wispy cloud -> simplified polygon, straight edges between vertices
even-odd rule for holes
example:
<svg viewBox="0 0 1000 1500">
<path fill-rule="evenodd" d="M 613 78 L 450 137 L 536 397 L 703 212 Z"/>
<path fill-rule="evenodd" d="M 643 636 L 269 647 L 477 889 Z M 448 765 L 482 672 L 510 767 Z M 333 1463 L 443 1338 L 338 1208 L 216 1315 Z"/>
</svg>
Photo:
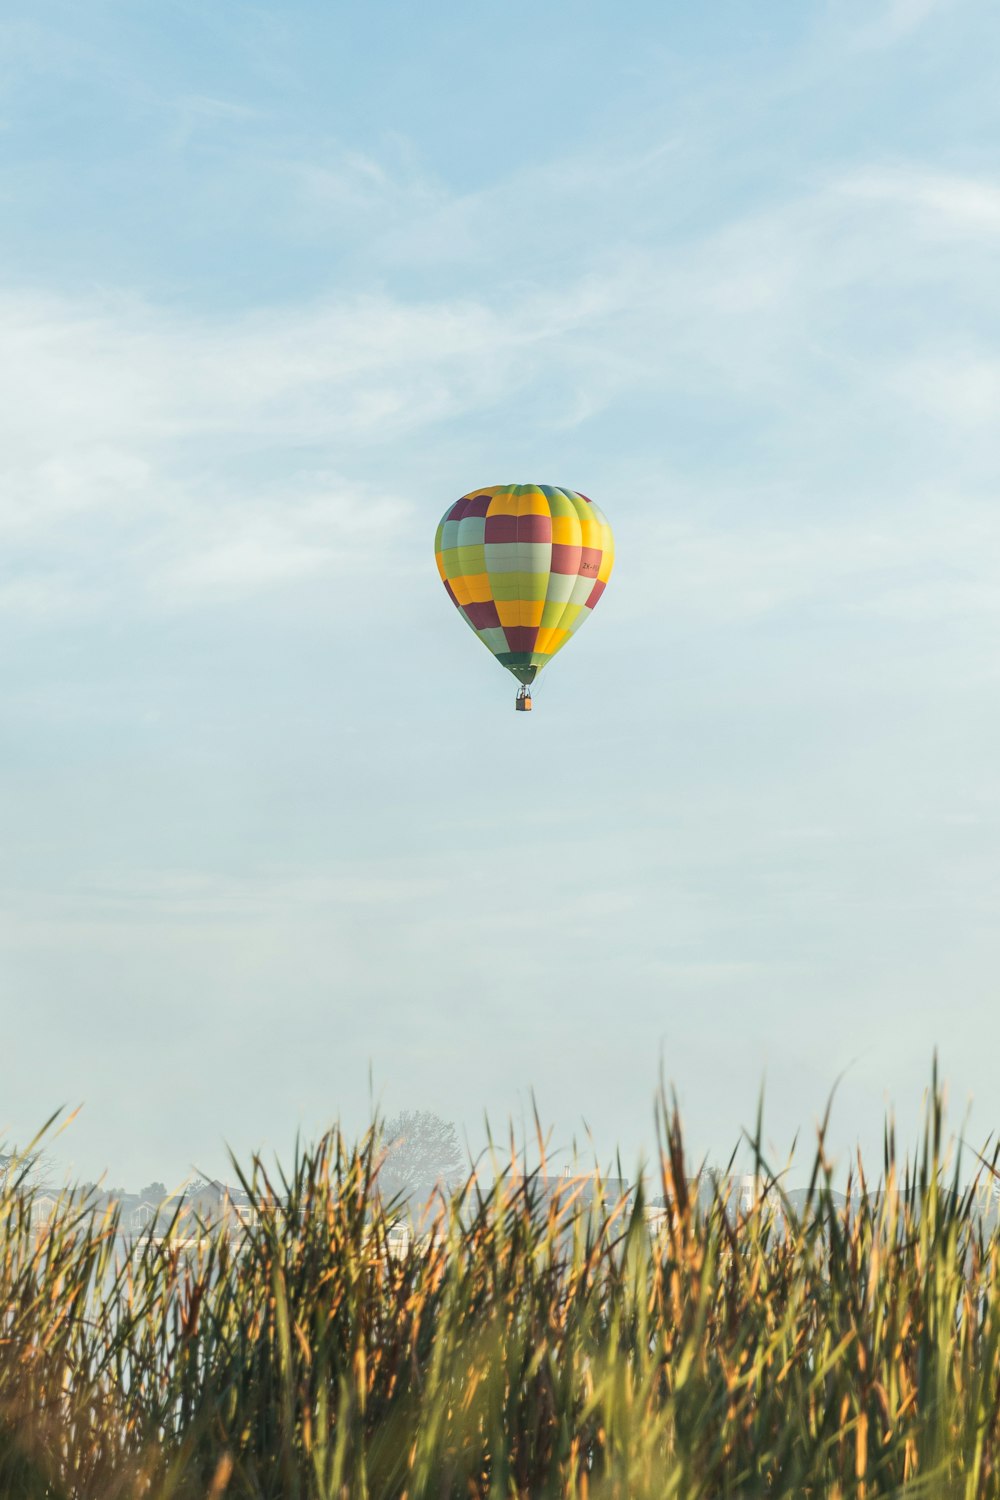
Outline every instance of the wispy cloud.
<svg viewBox="0 0 1000 1500">
<path fill-rule="evenodd" d="M 992 413 L 1000 396 L 1000 365 L 981 339 L 985 313 L 997 314 L 993 251 L 1000 226 L 1000 189 L 991 179 L 918 171 L 907 166 L 867 168 L 668 245 L 640 247 L 589 266 L 559 285 L 504 283 L 492 297 L 443 300 L 358 296 L 217 316 L 169 313 L 137 299 L 108 296 L 77 301 L 13 292 L 0 301 L 0 338 L 7 353 L 0 388 L 6 423 L 0 525 L 14 569 L 0 595 L 0 608 L 64 609 L 71 600 L 119 590 L 128 575 L 151 603 L 232 599 L 308 577 L 333 575 L 383 546 L 410 546 L 413 503 L 390 464 L 378 481 L 357 475 L 382 450 L 497 412 L 555 432 L 590 426 L 656 392 L 666 405 L 695 401 L 737 431 L 755 423 L 758 442 L 780 443 L 784 480 L 827 507 L 841 484 L 858 482 L 845 463 L 841 433 L 850 432 L 859 461 L 881 433 L 920 423 L 919 455 L 876 506 L 895 518 L 908 486 L 925 493 L 928 468 L 953 462 L 957 432 L 965 435 L 952 493 L 982 476 L 998 453 Z M 784 541 L 765 545 L 771 563 L 745 591 L 716 579 L 700 591 L 724 609 L 784 595 L 780 576 L 817 579 L 801 559 L 841 548 L 844 538 L 816 545 L 811 500 Z M 755 523 L 767 535 L 766 515 L 784 505 L 758 452 L 752 485 L 760 498 Z M 869 541 L 854 532 L 835 566 L 865 571 Z"/>
<path fill-rule="evenodd" d="M 951 7 L 953 0 L 889 0 L 879 8 L 873 7 L 874 13 L 854 34 L 854 45 L 864 48 L 877 48 L 890 47 L 904 41 L 936 15 Z"/>
<path fill-rule="evenodd" d="M 334 475 L 296 475 L 294 492 L 228 498 L 198 505 L 187 498 L 182 519 L 177 518 L 172 537 L 163 544 L 161 562 L 147 583 L 157 598 L 175 608 L 206 599 L 221 603 L 310 577 L 343 575 L 349 568 L 355 572 L 378 565 L 383 577 L 386 572 L 386 552 L 400 533 L 409 535 L 413 506 L 403 496 L 392 498 Z"/>
<path fill-rule="evenodd" d="M 0 337 L 8 354 L 0 380 L 6 422 L 0 528 L 8 543 L 8 564 L 19 555 L 27 577 L 35 564 L 84 570 L 94 557 L 125 548 L 149 583 L 167 579 L 188 597 L 215 590 L 221 595 L 339 567 L 345 553 L 398 528 L 407 506 L 401 497 L 337 475 L 343 461 L 461 415 L 489 409 L 531 377 L 535 352 L 589 319 L 593 300 L 585 289 L 573 289 L 543 306 L 532 295 L 508 317 L 482 303 L 408 304 L 372 298 L 210 320 L 179 319 L 140 303 L 112 298 L 82 306 L 49 298 L 10 295 L 0 303 Z M 113 568 L 98 575 L 100 588 L 120 574 Z"/>
<path fill-rule="evenodd" d="M 882 169 L 860 170 L 844 181 L 840 189 L 844 194 L 885 204 L 897 204 L 914 213 L 918 226 L 924 233 L 947 234 L 964 238 L 985 236 L 990 242 L 1000 236 L 1000 185 L 996 181 L 930 171 L 902 164 L 890 170 Z"/>
<path fill-rule="evenodd" d="M 957 621 L 988 623 L 991 642 L 1000 621 L 1000 542 L 993 498 L 925 490 L 901 494 L 891 501 L 873 494 L 851 514 L 822 521 L 762 519 L 757 495 L 743 491 L 744 519 L 736 520 L 734 504 L 725 509 L 725 524 L 667 519 L 654 528 L 648 553 L 632 566 L 641 600 L 634 606 L 624 605 L 629 614 L 648 612 L 651 591 L 660 593 L 659 613 L 663 620 L 728 624 L 804 616 L 870 617 L 941 625 Z M 986 665 L 994 674 L 989 652 L 964 655 L 962 667 L 976 677 Z"/>
<path fill-rule="evenodd" d="M 240 127 L 260 118 L 260 110 L 243 103 L 207 95 L 192 94 L 182 96 L 175 100 L 172 107 L 174 121 L 169 138 L 171 146 L 179 151 L 187 148 L 193 141 L 209 132 L 216 133 L 222 128 Z"/>
</svg>

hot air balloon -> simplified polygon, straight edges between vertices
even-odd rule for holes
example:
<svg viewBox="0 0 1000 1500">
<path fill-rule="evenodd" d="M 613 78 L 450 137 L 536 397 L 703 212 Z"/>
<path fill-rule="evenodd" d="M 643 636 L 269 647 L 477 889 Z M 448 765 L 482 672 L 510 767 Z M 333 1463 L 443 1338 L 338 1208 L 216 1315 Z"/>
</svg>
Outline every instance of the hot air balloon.
<svg viewBox="0 0 1000 1500">
<path fill-rule="evenodd" d="M 435 552 L 439 573 L 453 604 L 486 647 L 521 683 L 515 707 L 522 712 L 531 708 L 530 687 L 536 676 L 588 618 L 604 590 L 614 562 L 612 530 L 599 508 L 586 496 L 572 490 L 529 484 L 492 486 L 469 492 L 448 508 L 436 531 Z"/>
</svg>

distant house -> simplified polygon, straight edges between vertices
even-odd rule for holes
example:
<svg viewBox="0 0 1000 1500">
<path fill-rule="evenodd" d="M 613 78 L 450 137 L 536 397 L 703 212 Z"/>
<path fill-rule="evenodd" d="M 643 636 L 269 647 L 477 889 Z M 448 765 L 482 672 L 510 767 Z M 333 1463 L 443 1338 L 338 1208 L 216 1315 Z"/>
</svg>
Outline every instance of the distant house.
<svg viewBox="0 0 1000 1500">
<path fill-rule="evenodd" d="M 215 1179 L 203 1179 L 193 1184 L 184 1194 L 184 1205 L 206 1223 L 217 1224 L 227 1220 L 246 1225 L 252 1222 L 254 1217 L 253 1205 L 246 1190 L 232 1187 Z"/>
<path fill-rule="evenodd" d="M 598 1209 L 605 1211 L 624 1201 L 627 1207 L 635 1192 L 626 1179 L 614 1177 L 602 1178 L 596 1173 L 573 1174 L 567 1169 L 560 1175 L 511 1172 L 498 1175 L 493 1186 L 509 1200 L 521 1196 L 535 1208 L 546 1212 L 553 1202 L 563 1205 L 569 1212 L 576 1213 Z"/>
<path fill-rule="evenodd" d="M 173 1200 L 163 1205 L 153 1205 L 146 1202 L 138 1203 L 133 1214 L 134 1224 L 147 1234 L 157 1229 L 162 1233 L 175 1217 L 178 1222 L 178 1228 L 189 1236 L 225 1227 L 232 1233 L 253 1223 L 256 1216 L 251 1200 L 245 1190 L 233 1187 L 214 1179 L 197 1179 Z"/>
<path fill-rule="evenodd" d="M 778 1231 L 784 1233 L 788 1211 L 796 1212 L 799 1202 L 805 1198 L 805 1192 L 784 1192 L 778 1184 L 760 1174 L 744 1173 L 729 1175 L 706 1169 L 696 1178 L 686 1179 L 688 1199 L 696 1204 L 703 1218 L 709 1214 L 717 1201 L 722 1205 L 729 1221 L 734 1224 L 740 1217 L 747 1218 L 757 1210 L 772 1219 Z M 645 1216 L 650 1228 L 656 1230 L 665 1222 L 670 1210 L 670 1202 L 663 1196 L 653 1196 L 647 1202 Z M 842 1203 L 846 1201 L 841 1195 L 833 1195 Z"/>
<path fill-rule="evenodd" d="M 980 1176 L 970 1190 L 971 1196 L 976 1209 L 981 1217 L 988 1217 L 996 1212 L 1000 1202 L 1000 1176 L 995 1177 L 991 1174 Z"/>
<path fill-rule="evenodd" d="M 30 1198 L 30 1209 L 33 1228 L 37 1230 L 50 1222 L 55 1214 L 57 1209 L 64 1201 L 59 1194 L 48 1191 L 33 1193 Z"/>
<path fill-rule="evenodd" d="M 390 1258 L 399 1259 L 405 1258 L 409 1251 L 410 1247 L 415 1241 L 414 1233 L 410 1227 L 404 1224 L 394 1224 L 388 1231 L 386 1237 L 386 1249 Z"/>
<path fill-rule="evenodd" d="M 643 1217 L 652 1234 L 658 1232 L 666 1223 L 671 1212 L 673 1200 L 661 1194 L 648 1197 L 644 1202 Z M 686 1178 L 685 1183 L 689 1202 L 696 1201 L 703 1212 L 711 1205 L 712 1197 L 711 1184 L 706 1184 L 705 1178 Z"/>
<path fill-rule="evenodd" d="M 129 1209 L 127 1221 L 129 1229 L 136 1234 L 149 1234 L 157 1227 L 166 1227 L 173 1215 L 170 1206 L 141 1200 Z"/>
</svg>

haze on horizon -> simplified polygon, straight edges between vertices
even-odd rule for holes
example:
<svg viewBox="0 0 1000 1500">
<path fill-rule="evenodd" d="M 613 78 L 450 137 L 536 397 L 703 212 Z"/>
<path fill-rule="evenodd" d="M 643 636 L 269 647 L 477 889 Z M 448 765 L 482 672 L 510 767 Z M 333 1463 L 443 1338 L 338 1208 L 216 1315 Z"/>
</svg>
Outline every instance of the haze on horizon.
<svg viewBox="0 0 1000 1500">
<path fill-rule="evenodd" d="M 693 1151 L 727 1158 L 766 1078 L 768 1135 L 782 1151 L 819 1113 L 840 1074 L 833 1144 L 878 1150 L 886 1100 L 912 1128 L 937 1046 L 955 1108 L 978 1143 L 999 1120 L 1000 802 L 1000 431 L 998 11 L 973 0 L 665 7 L 465 6 L 151 5 L 12 0 L 0 29 L 0 350 L 1 973 L 6 1074 L 0 1136 L 23 1140 L 61 1103 L 85 1107 L 55 1150 L 72 1171 L 131 1184 L 225 1169 L 224 1143 L 290 1152 L 295 1132 L 365 1125 L 371 1102 L 432 1108 L 480 1141 L 482 1120 L 528 1119 L 533 1089 L 557 1146 L 586 1136 L 631 1167 L 650 1134 L 658 1067 L 677 1084 Z M 542 677 L 531 719 L 513 713 L 513 685 L 454 615 L 433 566 L 433 531 L 446 504 L 480 483 L 565 484 L 595 497 L 616 532 L 617 567 L 595 617 Z"/>
</svg>

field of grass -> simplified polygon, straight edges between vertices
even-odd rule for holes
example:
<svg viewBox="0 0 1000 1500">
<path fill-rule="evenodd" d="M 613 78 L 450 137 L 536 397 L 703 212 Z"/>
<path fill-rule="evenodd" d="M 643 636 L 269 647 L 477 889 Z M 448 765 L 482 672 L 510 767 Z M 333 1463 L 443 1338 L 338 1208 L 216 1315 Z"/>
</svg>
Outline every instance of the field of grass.
<svg viewBox="0 0 1000 1500">
<path fill-rule="evenodd" d="M 662 1158 L 649 1190 L 666 1195 L 667 1212 L 652 1236 L 639 1203 L 582 1211 L 572 1195 L 543 1200 L 529 1179 L 493 1188 L 474 1176 L 441 1210 L 437 1234 L 401 1255 L 387 1251 L 388 1217 L 373 1190 L 379 1150 L 371 1137 L 353 1148 L 334 1132 L 275 1177 L 254 1161 L 245 1174 L 258 1216 L 239 1236 L 219 1230 L 194 1247 L 166 1241 L 123 1256 L 115 1222 L 69 1199 L 43 1224 L 13 1175 L 0 1198 L 0 1497 L 121 1499 L 213 1496 L 436 1500 L 452 1497 L 579 1497 L 583 1500 L 801 1496 L 1000 1496 L 1000 1234 L 944 1157 L 940 1100 L 934 1095 L 913 1164 L 898 1161 L 890 1132 L 876 1173 L 855 1169 L 851 1206 L 836 1198 L 820 1139 L 807 1206 L 782 1211 L 780 1185 L 743 1217 L 693 1200 L 677 1112 L 664 1112 Z M 989 1187 L 991 1167 L 971 1159 Z"/>
</svg>

